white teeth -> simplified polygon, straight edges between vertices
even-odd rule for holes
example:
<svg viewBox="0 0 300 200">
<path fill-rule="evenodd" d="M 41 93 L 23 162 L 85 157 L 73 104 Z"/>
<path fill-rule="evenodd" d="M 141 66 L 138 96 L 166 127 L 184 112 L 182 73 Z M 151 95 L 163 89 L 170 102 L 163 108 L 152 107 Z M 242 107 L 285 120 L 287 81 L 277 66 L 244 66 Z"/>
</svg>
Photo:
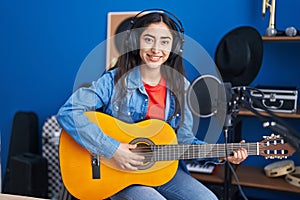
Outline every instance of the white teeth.
<svg viewBox="0 0 300 200">
<path fill-rule="evenodd" d="M 160 56 L 149 56 L 150 58 L 150 60 L 154 61 L 158 61 L 160 58 Z"/>
</svg>

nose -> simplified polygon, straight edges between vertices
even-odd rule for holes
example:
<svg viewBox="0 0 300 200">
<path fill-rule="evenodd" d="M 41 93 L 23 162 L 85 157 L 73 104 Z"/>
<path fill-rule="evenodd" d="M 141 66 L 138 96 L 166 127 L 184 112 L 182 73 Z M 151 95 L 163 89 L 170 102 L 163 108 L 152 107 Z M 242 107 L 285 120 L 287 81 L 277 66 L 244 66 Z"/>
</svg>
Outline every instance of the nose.
<svg viewBox="0 0 300 200">
<path fill-rule="evenodd" d="M 159 53 L 159 49 L 154 47 L 152 49 L 151 47 L 151 52 L 154 53 Z"/>
<path fill-rule="evenodd" d="M 155 41 L 153 44 L 152 48 L 151 49 L 151 50 L 153 53 L 157 53 L 161 50 L 160 49 L 159 41 Z"/>
</svg>

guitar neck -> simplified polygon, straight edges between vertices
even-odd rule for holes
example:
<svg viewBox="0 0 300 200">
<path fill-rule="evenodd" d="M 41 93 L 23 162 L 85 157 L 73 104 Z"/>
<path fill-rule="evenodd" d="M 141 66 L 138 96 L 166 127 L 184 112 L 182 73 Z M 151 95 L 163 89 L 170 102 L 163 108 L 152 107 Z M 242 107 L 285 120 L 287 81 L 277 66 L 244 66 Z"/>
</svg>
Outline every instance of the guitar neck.
<svg viewBox="0 0 300 200">
<path fill-rule="evenodd" d="M 203 158 L 226 157 L 226 144 L 199 144 L 197 145 L 155 145 L 151 146 L 151 157 L 151 161 L 158 161 L 175 160 L 188 159 Z M 259 143 L 228 143 L 227 146 L 227 154 L 230 155 L 233 151 L 241 148 L 245 148 L 248 152 L 248 155 L 259 155 Z"/>
</svg>

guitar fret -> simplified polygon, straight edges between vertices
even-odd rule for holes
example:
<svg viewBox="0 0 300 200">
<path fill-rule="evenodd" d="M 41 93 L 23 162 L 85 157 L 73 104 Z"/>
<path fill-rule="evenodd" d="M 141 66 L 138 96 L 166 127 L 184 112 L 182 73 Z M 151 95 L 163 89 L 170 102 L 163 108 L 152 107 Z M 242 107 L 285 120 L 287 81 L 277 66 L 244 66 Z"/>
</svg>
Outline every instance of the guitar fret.
<svg viewBox="0 0 300 200">
<path fill-rule="evenodd" d="M 182 145 L 178 145 L 154 145 L 153 149 L 152 156 L 153 161 L 174 160 L 188 159 L 203 158 L 226 157 L 226 144 L 206 144 Z M 228 143 L 227 146 L 227 154 L 230 155 L 233 151 L 238 149 L 243 148 L 247 149 L 249 155 L 259 155 L 259 143 Z"/>
</svg>

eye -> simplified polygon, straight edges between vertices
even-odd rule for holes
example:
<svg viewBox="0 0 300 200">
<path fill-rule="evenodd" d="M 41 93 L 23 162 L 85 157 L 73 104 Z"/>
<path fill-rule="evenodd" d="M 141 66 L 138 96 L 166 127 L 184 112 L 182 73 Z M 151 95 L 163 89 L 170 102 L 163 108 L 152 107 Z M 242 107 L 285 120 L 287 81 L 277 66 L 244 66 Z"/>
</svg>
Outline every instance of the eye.
<svg viewBox="0 0 300 200">
<path fill-rule="evenodd" d="M 148 44 L 150 44 L 154 42 L 153 38 L 149 37 L 144 37 L 144 41 Z"/>
<path fill-rule="evenodd" d="M 166 46 L 171 43 L 170 42 L 169 40 L 162 40 L 161 43 L 162 45 Z"/>
</svg>

